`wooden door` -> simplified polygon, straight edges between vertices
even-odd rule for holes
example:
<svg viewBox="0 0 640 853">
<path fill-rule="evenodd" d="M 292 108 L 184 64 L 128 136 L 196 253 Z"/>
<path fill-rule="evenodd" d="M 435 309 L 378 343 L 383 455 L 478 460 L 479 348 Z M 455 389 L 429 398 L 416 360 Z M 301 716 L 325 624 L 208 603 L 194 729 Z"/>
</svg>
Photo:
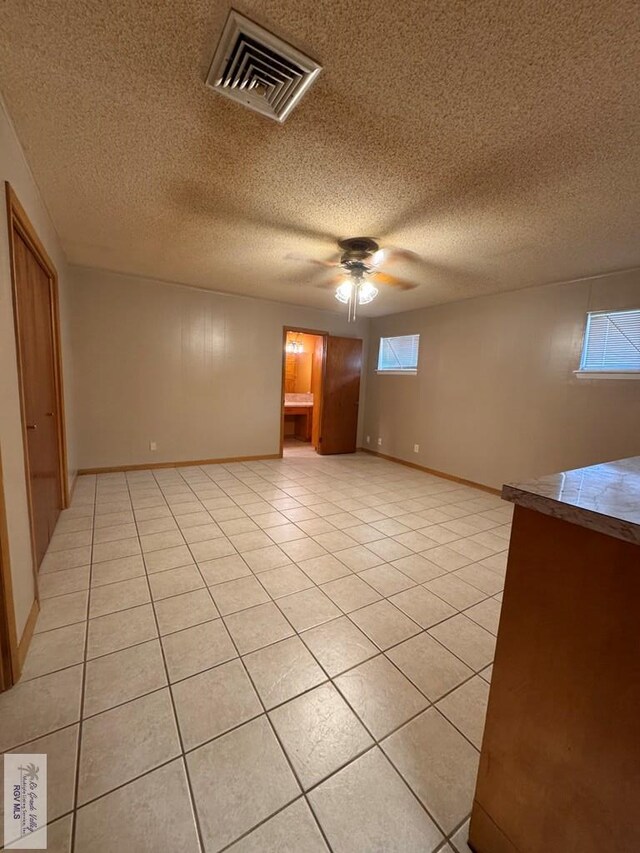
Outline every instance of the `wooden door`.
<svg viewBox="0 0 640 853">
<path fill-rule="evenodd" d="M 318 452 L 324 454 L 351 453 L 356 451 L 360 380 L 362 364 L 362 340 L 330 336 L 326 338 L 325 366 L 322 396 L 321 431 Z"/>
<path fill-rule="evenodd" d="M 18 228 L 14 228 L 13 235 L 16 323 L 21 378 L 23 411 L 33 534 L 36 565 L 41 563 L 54 530 L 62 505 L 62 494 L 59 422 L 57 399 L 51 276 Z"/>
</svg>

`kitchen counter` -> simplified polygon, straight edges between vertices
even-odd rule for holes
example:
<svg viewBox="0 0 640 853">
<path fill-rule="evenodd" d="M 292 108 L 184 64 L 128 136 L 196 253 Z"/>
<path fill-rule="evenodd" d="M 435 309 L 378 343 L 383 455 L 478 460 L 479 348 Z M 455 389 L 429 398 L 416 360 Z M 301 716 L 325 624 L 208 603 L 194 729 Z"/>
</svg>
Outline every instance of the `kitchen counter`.
<svg viewBox="0 0 640 853">
<path fill-rule="evenodd" d="M 502 495 L 505 500 L 629 542 L 640 543 L 640 456 L 562 472 L 515 484 L 508 484 L 503 487 Z"/>
<path fill-rule="evenodd" d="M 640 796 L 640 637 L 637 608 L 640 597 L 640 456 L 550 475 L 503 487 L 503 497 L 515 505 L 500 621 L 479 767 L 469 833 L 469 846 L 477 853 L 595 853 L 640 850 L 640 821 L 635 817 Z"/>
</svg>

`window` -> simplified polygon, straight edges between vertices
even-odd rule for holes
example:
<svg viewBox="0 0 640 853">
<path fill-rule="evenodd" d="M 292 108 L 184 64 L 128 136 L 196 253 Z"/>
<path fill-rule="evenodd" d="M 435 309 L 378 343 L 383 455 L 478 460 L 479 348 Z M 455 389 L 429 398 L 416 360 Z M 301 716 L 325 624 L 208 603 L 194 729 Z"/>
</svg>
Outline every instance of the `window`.
<svg viewBox="0 0 640 853">
<path fill-rule="evenodd" d="M 381 338 L 380 343 L 377 372 L 389 373 L 417 374 L 419 339 L 419 334 L 411 335 Z"/>
<path fill-rule="evenodd" d="M 581 360 L 578 374 L 624 375 L 633 374 L 640 374 L 640 309 L 636 310 L 598 312 L 588 313 Z"/>
</svg>

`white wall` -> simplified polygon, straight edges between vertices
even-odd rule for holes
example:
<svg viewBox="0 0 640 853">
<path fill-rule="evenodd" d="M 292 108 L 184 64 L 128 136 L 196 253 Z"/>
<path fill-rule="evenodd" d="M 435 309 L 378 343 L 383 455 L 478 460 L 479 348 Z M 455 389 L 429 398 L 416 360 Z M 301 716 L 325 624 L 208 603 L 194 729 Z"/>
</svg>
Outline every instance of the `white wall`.
<svg viewBox="0 0 640 853">
<path fill-rule="evenodd" d="M 283 325 L 366 339 L 367 321 L 348 325 L 346 314 L 321 311 L 250 298 L 229 296 L 192 288 L 85 268 L 73 269 L 72 332 L 75 362 L 74 385 L 78 408 L 78 465 L 80 469 L 148 463 L 273 454 L 279 452 Z M 149 442 L 157 442 L 157 452 L 150 451 Z"/>
<path fill-rule="evenodd" d="M 18 638 L 22 634 L 34 597 L 30 535 L 21 425 L 11 282 L 6 206 L 3 198 L 0 204 L 0 451 L 2 459 L 11 567 Z M 0 176 L 4 196 L 4 182 L 9 181 L 58 272 L 59 278 L 63 370 L 67 373 L 70 366 L 68 326 L 68 298 L 66 261 L 59 242 L 3 103 L 0 100 Z M 67 382 L 65 393 L 70 484 L 75 476 L 74 418 L 71 388 Z"/>
<path fill-rule="evenodd" d="M 640 453 L 640 380 L 577 379 L 573 372 L 579 363 L 586 313 L 593 310 L 640 308 L 640 270 L 575 282 L 541 287 L 463 301 L 372 320 L 364 434 L 370 436 L 370 448 L 424 466 L 490 486 Z M 417 376 L 377 375 L 375 371 L 380 336 L 420 333 L 419 371 Z M 421 447 L 417 454 L 412 451 L 415 443 Z"/>
</svg>

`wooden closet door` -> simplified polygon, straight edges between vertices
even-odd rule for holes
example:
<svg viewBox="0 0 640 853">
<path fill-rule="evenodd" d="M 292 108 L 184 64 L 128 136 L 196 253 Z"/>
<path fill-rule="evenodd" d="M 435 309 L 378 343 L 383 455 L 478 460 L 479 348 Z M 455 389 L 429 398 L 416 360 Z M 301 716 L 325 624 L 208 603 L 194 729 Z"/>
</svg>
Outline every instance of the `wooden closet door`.
<svg viewBox="0 0 640 853">
<path fill-rule="evenodd" d="M 62 505 L 60 473 L 59 443 L 54 360 L 53 321 L 50 280 L 49 275 L 18 231 L 14 229 L 14 242 L 16 301 L 21 367 L 21 375 L 27 443 L 26 451 L 28 459 L 32 513 L 37 565 L 41 563 L 54 530 Z"/>
<path fill-rule="evenodd" d="M 322 395 L 321 434 L 318 452 L 324 455 L 356 452 L 359 397 L 362 362 L 362 340 L 329 336 L 326 340 L 325 368 Z"/>
</svg>

